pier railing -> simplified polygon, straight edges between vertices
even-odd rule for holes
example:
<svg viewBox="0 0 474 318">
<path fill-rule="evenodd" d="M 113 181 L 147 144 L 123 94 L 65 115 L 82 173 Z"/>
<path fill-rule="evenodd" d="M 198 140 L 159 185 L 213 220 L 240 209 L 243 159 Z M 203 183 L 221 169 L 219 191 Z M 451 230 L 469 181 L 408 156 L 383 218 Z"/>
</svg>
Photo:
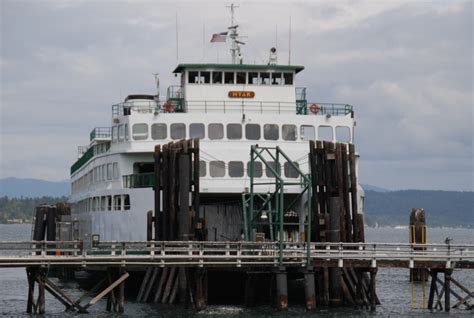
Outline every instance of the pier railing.
<svg viewBox="0 0 474 318">
<path fill-rule="evenodd" d="M 81 241 L 48 242 L 44 241 L 2 241 L 0 245 L 0 267 L 52 265 L 89 266 L 106 265 L 135 266 L 192 266 L 196 267 L 215 266 L 229 266 L 233 267 L 252 266 L 306 266 L 308 254 L 305 242 L 285 242 L 281 250 L 278 242 L 244 242 L 160 241 L 134 242 L 99 242 L 90 249 L 84 249 Z M 437 263 L 447 267 L 457 267 L 474 268 L 474 245 L 418 244 L 364 243 L 311 243 L 309 256 L 313 264 L 328 262 L 337 262 L 337 266 L 343 267 L 345 262 L 370 262 L 369 266 L 374 267 L 381 263 L 396 267 L 414 267 L 417 262 Z"/>
</svg>

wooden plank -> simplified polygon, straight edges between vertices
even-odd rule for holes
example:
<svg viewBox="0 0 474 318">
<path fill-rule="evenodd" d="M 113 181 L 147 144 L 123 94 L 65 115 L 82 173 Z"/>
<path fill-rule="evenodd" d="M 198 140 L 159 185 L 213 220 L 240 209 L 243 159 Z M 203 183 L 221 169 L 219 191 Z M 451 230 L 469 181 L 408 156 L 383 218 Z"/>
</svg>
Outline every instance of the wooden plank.
<svg viewBox="0 0 474 318">
<path fill-rule="evenodd" d="M 178 289 L 179 283 L 179 279 L 176 279 L 173 286 L 170 297 L 169 298 L 168 304 L 173 304 L 176 298 L 177 293 L 179 288 Z"/>
<path fill-rule="evenodd" d="M 143 297 L 149 280 L 152 273 L 153 269 L 152 267 L 148 267 L 145 273 L 145 275 L 142 281 L 136 300 L 138 302 L 142 302 L 144 297 Z"/>
<path fill-rule="evenodd" d="M 153 271 L 151 278 L 148 283 L 148 285 L 144 294 L 143 301 L 143 302 L 147 302 L 149 298 L 149 295 L 156 279 L 158 274 L 159 268 L 155 267 L 154 266 L 152 273 Z"/>
<path fill-rule="evenodd" d="M 109 286 L 100 293 L 95 297 L 85 306 L 82 308 L 86 309 L 95 304 L 101 299 L 109 293 L 116 287 L 124 281 L 130 276 L 128 272 L 125 272 L 124 274 Z"/>
<path fill-rule="evenodd" d="M 177 269 L 178 268 L 175 267 L 171 268 L 163 295 L 161 303 L 167 303 L 169 297 L 172 290 L 175 279 Z"/>
</svg>

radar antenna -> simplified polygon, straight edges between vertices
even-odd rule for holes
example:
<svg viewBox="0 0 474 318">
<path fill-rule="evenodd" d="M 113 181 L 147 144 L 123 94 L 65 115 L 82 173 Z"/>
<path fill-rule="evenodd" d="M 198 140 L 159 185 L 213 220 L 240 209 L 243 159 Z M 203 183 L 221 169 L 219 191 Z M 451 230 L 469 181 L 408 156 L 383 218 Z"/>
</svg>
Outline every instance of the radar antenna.
<svg viewBox="0 0 474 318">
<path fill-rule="evenodd" d="M 159 73 L 153 73 L 155 80 L 156 85 L 157 93 L 155 96 L 155 98 L 158 102 L 159 100 L 159 94 L 160 96 L 159 88 L 160 84 L 159 77 Z"/>
</svg>

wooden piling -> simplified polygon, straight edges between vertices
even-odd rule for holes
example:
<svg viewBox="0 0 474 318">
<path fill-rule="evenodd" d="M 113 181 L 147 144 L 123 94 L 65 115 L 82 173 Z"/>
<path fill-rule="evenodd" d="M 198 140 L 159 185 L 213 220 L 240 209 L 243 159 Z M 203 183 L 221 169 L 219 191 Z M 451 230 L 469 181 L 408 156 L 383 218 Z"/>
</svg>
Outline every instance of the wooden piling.
<svg viewBox="0 0 474 318">
<path fill-rule="evenodd" d="M 451 275 L 453 270 L 451 269 L 446 268 L 444 272 L 444 280 L 445 300 L 445 311 L 448 312 L 450 311 L 451 307 L 450 303 L 451 287 L 450 288 Z"/>
<path fill-rule="evenodd" d="M 305 293 L 306 309 L 311 311 L 312 310 L 316 309 L 316 303 L 315 286 L 315 282 L 314 273 L 311 271 L 307 271 L 304 273 L 305 289 Z"/>
<path fill-rule="evenodd" d="M 42 273 L 37 276 L 38 290 L 39 293 L 37 303 L 37 313 L 41 315 L 45 313 L 45 283 L 42 276 Z"/>
<path fill-rule="evenodd" d="M 370 271 L 370 309 L 371 311 L 375 311 L 376 309 L 377 300 L 376 295 L 376 278 L 377 268 L 371 268 Z"/>
<path fill-rule="evenodd" d="M 288 308 L 288 295 L 287 280 L 287 276 L 286 269 L 282 268 L 280 268 L 278 272 L 277 270 L 276 276 L 276 280 L 277 302 L 277 308 L 280 310 L 287 310 Z"/>
<path fill-rule="evenodd" d="M 161 145 L 156 145 L 154 149 L 154 178 L 155 180 L 154 193 L 154 239 L 157 241 L 163 239 L 160 227 L 161 227 L 161 200 L 160 196 L 161 192 L 160 193 L 161 183 Z"/>
</svg>

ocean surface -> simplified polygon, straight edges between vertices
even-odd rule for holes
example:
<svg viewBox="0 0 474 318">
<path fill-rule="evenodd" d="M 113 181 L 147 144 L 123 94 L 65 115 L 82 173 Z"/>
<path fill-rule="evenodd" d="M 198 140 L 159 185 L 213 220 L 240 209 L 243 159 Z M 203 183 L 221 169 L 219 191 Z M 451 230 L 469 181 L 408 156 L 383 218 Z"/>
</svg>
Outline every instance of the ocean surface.
<svg viewBox="0 0 474 318">
<path fill-rule="evenodd" d="M 206 316 L 245 317 L 275 316 L 280 317 L 292 316 L 342 317 L 354 316 L 363 317 L 389 317 L 456 316 L 474 316 L 474 312 L 461 309 L 452 309 L 450 313 L 436 311 L 431 314 L 429 310 L 422 308 L 422 287 L 420 283 L 413 286 L 414 302 L 412 307 L 412 285 L 409 281 L 409 273 L 407 269 L 386 269 L 380 268 L 377 275 L 377 293 L 381 301 L 375 313 L 363 310 L 355 310 L 351 308 L 320 308 L 314 312 L 307 312 L 302 305 L 290 305 L 288 311 L 281 312 L 270 306 L 260 306 L 248 308 L 238 306 L 210 305 L 204 310 L 197 313 L 191 310 L 187 310 L 175 305 L 161 305 L 137 303 L 127 299 L 125 303 L 125 314 L 106 313 L 106 301 L 102 300 L 90 308 L 90 313 L 95 316 L 105 317 L 130 316 L 148 316 L 171 317 L 191 316 L 200 317 Z M 27 288 L 27 283 L 25 270 L 21 268 L 0 268 L 0 315 L 15 316 L 26 316 Z M 428 233 L 428 243 L 443 243 L 446 237 L 452 238 L 452 244 L 474 244 L 474 230 L 470 229 L 448 228 L 429 228 Z M 400 227 L 394 228 L 385 227 L 381 228 L 366 228 L 366 242 L 397 242 L 404 243 L 408 241 L 408 229 Z M 0 224 L 0 240 L 30 240 L 31 228 L 29 224 L 20 224 L 4 225 Z M 46 292 L 46 316 L 62 317 L 83 316 L 73 312 L 64 312 L 64 306 Z M 474 270 L 454 270 L 453 277 L 464 284 L 469 290 L 474 290 Z M 76 282 L 70 281 L 60 281 L 53 278 L 72 298 L 77 299 L 83 292 Z M 429 287 L 426 283 L 426 300 L 428 297 Z M 451 296 L 452 305 L 456 301 L 455 297 Z"/>
</svg>

